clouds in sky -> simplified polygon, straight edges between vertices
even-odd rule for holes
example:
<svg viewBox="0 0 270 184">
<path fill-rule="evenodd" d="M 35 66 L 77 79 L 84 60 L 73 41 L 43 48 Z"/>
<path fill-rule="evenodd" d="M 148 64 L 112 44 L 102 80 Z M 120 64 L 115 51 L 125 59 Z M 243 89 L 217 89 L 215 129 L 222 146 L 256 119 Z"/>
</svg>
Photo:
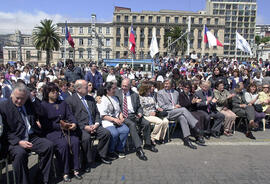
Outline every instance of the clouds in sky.
<svg viewBox="0 0 270 184">
<path fill-rule="evenodd" d="M 25 12 L 21 11 L 15 12 L 1 12 L 0 10 L 0 34 L 14 33 L 16 29 L 17 30 L 20 30 L 22 33 L 27 34 L 31 34 L 34 27 L 40 25 L 40 21 L 44 19 L 52 19 L 54 24 L 61 22 L 66 22 L 64 21 L 73 22 L 85 22 L 89 20 L 85 19 L 82 19 L 66 17 L 62 15 L 58 14 L 52 15 L 46 13 L 42 11 L 35 11 L 32 13 Z"/>
</svg>

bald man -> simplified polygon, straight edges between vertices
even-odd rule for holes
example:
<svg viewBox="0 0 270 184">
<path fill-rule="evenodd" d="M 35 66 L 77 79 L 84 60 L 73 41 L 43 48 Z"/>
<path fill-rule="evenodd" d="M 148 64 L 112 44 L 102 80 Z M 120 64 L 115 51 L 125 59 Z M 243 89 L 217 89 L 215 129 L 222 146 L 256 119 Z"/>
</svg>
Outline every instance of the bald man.
<svg viewBox="0 0 270 184">
<path fill-rule="evenodd" d="M 158 151 L 151 143 L 150 132 L 151 134 L 150 124 L 147 120 L 142 117 L 143 111 L 143 110 L 140 104 L 139 95 L 133 91 L 131 90 L 131 86 L 130 79 L 127 78 L 122 81 L 121 88 L 121 90 L 117 91 L 116 97 L 117 95 L 118 97 L 120 102 L 120 106 L 123 113 L 125 119 L 124 123 L 128 126 L 130 130 L 130 134 L 136 149 L 136 154 L 140 160 L 147 160 L 147 158 L 144 153 L 141 146 L 142 146 L 142 142 L 138 134 L 137 127 L 138 126 L 140 130 L 143 130 L 143 135 L 145 142 L 145 144 L 143 148 L 149 150 L 153 152 L 158 152 Z"/>
<path fill-rule="evenodd" d="M 96 136 L 99 141 L 97 149 L 98 149 L 98 153 L 101 161 L 106 164 L 111 164 L 111 161 L 107 159 L 107 154 L 111 135 L 109 131 L 101 126 L 100 114 L 97 108 L 94 98 L 88 95 L 87 96 L 88 90 L 88 82 L 84 80 L 77 80 L 74 85 L 75 91 L 73 95 L 68 97 L 65 101 L 70 107 L 75 117 L 78 122 L 81 132 L 81 139 L 82 149 L 85 156 L 87 160 L 87 164 L 85 166 L 85 171 L 90 173 L 90 166 L 93 161 L 91 139 L 91 135 Z"/>
</svg>

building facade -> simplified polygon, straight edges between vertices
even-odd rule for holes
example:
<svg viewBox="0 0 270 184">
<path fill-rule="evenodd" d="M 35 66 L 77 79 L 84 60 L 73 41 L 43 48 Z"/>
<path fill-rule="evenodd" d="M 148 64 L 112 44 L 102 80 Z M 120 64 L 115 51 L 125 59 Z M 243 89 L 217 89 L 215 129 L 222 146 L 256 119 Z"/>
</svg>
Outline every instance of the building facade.
<svg viewBox="0 0 270 184">
<path fill-rule="evenodd" d="M 223 16 L 214 16 L 205 14 L 205 12 L 201 12 L 195 13 L 196 12 L 176 11 L 168 10 L 152 11 L 132 12 L 130 8 L 115 7 L 113 21 L 114 33 L 113 31 L 114 42 L 114 52 L 115 58 L 130 58 L 133 56 L 129 51 L 129 36 L 131 29 L 131 23 L 135 34 L 136 46 L 136 52 L 135 59 L 141 59 L 150 58 L 149 49 L 152 37 L 152 30 L 156 28 L 156 33 L 160 54 L 162 56 L 167 55 L 168 50 L 165 46 L 165 33 L 175 26 L 180 26 L 184 33 L 188 28 L 189 16 L 191 20 L 190 43 L 190 52 L 195 51 L 200 55 L 201 54 L 223 56 L 223 47 L 218 47 L 210 48 L 203 43 L 204 33 L 203 26 L 207 25 L 208 29 L 223 43 L 224 39 L 225 19 Z"/>
<path fill-rule="evenodd" d="M 256 0 L 207 0 L 206 10 L 207 14 L 212 15 L 225 16 L 225 22 L 224 45 L 224 56 L 233 57 L 237 56 L 238 57 L 249 57 L 248 53 L 241 52 L 240 50 L 235 51 L 236 37 L 236 31 L 244 37 L 248 42 L 252 48 L 255 44 L 255 35 L 256 21 L 257 5 Z"/>
<path fill-rule="evenodd" d="M 270 37 L 270 25 L 265 25 L 267 24 L 263 25 L 256 25 L 256 36 L 260 36 L 261 38 L 264 37 Z"/>
</svg>

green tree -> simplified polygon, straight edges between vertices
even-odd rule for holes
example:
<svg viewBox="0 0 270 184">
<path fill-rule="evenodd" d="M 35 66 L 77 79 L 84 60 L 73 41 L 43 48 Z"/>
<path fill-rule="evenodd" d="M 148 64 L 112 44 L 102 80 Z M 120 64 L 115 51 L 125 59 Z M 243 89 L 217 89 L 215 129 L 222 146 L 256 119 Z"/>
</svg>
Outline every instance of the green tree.
<svg viewBox="0 0 270 184">
<path fill-rule="evenodd" d="M 261 39 L 260 36 L 255 36 L 255 41 L 256 45 L 259 45 L 261 43 Z"/>
<path fill-rule="evenodd" d="M 57 31 L 56 25 L 51 22 L 53 21 L 49 19 L 48 19 L 41 20 L 41 26 L 36 26 L 33 32 L 33 43 L 37 50 L 45 50 L 46 52 L 46 65 L 50 66 L 50 60 L 52 51 L 55 50 L 59 50 L 60 46 L 60 37 Z"/>
<path fill-rule="evenodd" d="M 171 37 L 171 42 L 173 42 L 177 39 L 186 32 L 181 28 L 182 27 L 176 26 L 174 27 L 169 28 L 171 29 L 166 29 L 165 32 L 165 37 L 164 46 L 165 48 L 168 47 L 168 38 Z M 187 35 L 185 35 L 175 43 L 172 45 L 170 50 L 177 56 L 180 51 L 181 55 L 184 55 L 187 49 L 187 40 L 186 42 Z"/>
</svg>

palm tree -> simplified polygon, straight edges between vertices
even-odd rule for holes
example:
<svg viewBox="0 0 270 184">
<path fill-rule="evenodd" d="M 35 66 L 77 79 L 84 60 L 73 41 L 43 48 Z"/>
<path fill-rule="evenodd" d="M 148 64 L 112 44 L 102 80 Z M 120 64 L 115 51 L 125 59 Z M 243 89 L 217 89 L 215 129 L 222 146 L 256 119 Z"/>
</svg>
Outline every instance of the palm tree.
<svg viewBox="0 0 270 184">
<path fill-rule="evenodd" d="M 48 19 L 43 19 L 45 20 L 41 20 L 41 26 L 36 26 L 33 32 L 33 41 L 35 46 L 37 50 L 45 50 L 46 52 L 46 65 L 49 66 L 50 64 L 51 52 L 54 50 L 59 50 L 60 46 L 60 37 L 57 31 L 56 25 L 52 23 L 52 20 Z"/>
<path fill-rule="evenodd" d="M 179 37 L 185 33 L 180 26 L 176 26 L 169 29 L 165 30 L 165 36 L 164 47 L 168 47 L 168 37 L 171 37 L 171 40 L 172 42 L 179 38 Z M 187 46 L 186 35 L 184 36 L 174 44 L 170 47 L 172 47 L 171 51 L 174 52 L 175 55 L 178 55 L 178 52 L 181 51 L 181 54 L 184 55 L 187 49 Z"/>
</svg>

